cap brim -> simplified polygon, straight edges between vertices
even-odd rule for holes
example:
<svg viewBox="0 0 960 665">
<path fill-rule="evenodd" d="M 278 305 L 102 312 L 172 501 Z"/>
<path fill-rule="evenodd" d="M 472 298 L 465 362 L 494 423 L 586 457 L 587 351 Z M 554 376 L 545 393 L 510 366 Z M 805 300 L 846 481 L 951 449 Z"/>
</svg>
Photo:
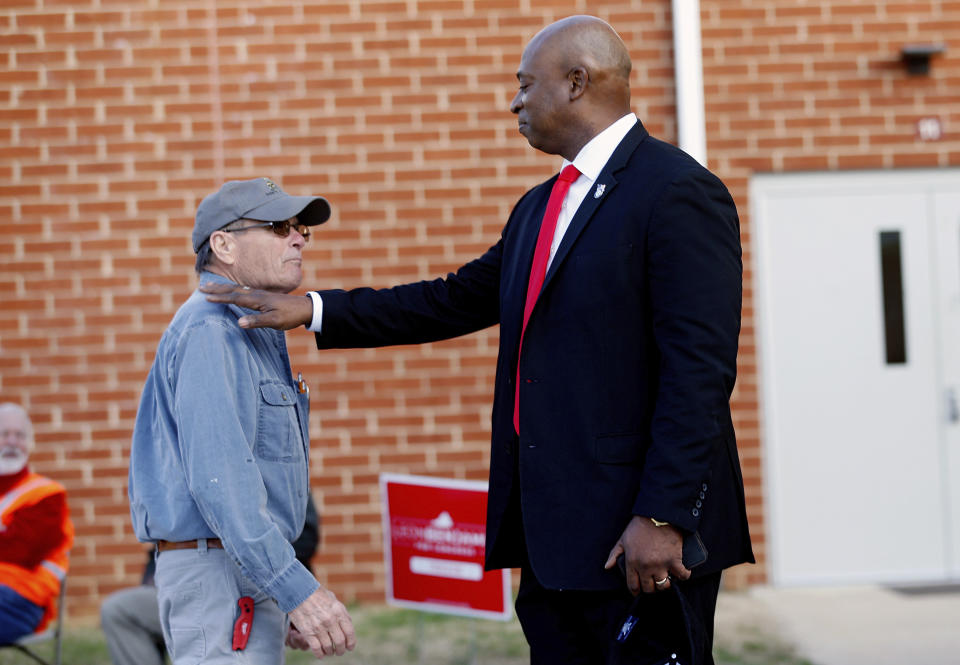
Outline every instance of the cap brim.
<svg viewBox="0 0 960 665">
<path fill-rule="evenodd" d="M 272 200 L 244 214 L 244 218 L 270 222 L 283 221 L 296 216 L 299 223 L 311 226 L 322 224 L 329 219 L 331 212 L 330 204 L 322 197 L 300 196 L 287 196 Z"/>
</svg>

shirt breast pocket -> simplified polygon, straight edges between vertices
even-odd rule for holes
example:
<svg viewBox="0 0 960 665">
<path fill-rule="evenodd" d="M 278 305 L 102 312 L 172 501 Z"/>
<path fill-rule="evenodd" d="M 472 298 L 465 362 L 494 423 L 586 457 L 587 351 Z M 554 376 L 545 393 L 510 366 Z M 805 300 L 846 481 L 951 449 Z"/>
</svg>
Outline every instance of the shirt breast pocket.
<svg viewBox="0 0 960 665">
<path fill-rule="evenodd" d="M 292 387 L 277 383 L 263 383 L 260 387 L 260 398 L 258 406 L 257 430 L 254 448 L 255 455 L 263 460 L 277 462 L 296 462 L 299 458 L 298 451 L 302 450 L 299 425 L 296 410 L 296 396 Z"/>
</svg>

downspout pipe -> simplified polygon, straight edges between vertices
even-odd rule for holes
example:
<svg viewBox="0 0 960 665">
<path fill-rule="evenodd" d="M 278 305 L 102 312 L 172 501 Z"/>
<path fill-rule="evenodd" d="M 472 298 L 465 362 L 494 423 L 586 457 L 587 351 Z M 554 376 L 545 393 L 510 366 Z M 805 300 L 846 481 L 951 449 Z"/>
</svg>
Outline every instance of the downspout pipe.
<svg viewBox="0 0 960 665">
<path fill-rule="evenodd" d="M 673 41 L 674 51 L 677 118 L 679 147 L 705 166 L 707 161 L 701 39 L 700 6 L 699 0 L 672 0 Z"/>
</svg>

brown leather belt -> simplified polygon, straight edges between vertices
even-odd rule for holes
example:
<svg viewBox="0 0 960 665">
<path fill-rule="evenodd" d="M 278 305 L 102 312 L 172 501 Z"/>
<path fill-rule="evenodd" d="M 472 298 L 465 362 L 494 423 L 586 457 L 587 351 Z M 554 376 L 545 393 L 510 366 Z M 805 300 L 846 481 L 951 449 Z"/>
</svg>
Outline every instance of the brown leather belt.
<svg viewBox="0 0 960 665">
<path fill-rule="evenodd" d="M 161 540 L 156 542 L 156 548 L 158 552 L 162 552 L 171 550 L 194 549 L 198 549 L 198 540 L 182 541 L 169 541 Z M 222 542 L 217 538 L 207 538 L 206 543 L 208 548 L 219 549 L 223 549 Z"/>
</svg>

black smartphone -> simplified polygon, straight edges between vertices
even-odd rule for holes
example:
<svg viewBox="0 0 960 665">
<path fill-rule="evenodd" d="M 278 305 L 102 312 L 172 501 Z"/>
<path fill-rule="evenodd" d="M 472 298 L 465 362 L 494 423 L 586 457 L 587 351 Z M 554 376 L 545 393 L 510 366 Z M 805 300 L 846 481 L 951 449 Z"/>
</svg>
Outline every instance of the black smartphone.
<svg viewBox="0 0 960 665">
<path fill-rule="evenodd" d="M 682 561 L 684 566 L 688 569 L 692 569 L 700 565 L 706 561 L 708 553 L 700 537 L 698 532 L 685 534 L 683 541 L 682 552 Z M 617 559 L 617 565 L 623 575 L 626 576 L 624 556 L 622 552 Z"/>
<path fill-rule="evenodd" d="M 692 570 L 706 561 L 708 553 L 697 531 L 684 535 L 682 550 L 682 562 L 685 567 Z"/>
</svg>

